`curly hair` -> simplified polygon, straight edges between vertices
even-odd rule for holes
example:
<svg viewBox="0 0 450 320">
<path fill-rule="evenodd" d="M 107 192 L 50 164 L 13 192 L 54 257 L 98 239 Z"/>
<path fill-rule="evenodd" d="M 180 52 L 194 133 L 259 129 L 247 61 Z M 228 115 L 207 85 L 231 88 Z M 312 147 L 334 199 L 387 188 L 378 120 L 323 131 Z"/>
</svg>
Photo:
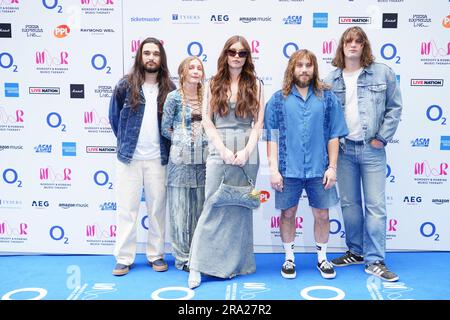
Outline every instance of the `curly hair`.
<svg viewBox="0 0 450 320">
<path fill-rule="evenodd" d="M 321 96 L 323 90 L 328 88 L 319 78 L 319 71 L 318 66 L 317 59 L 313 52 L 306 49 L 301 49 L 303 50 L 298 50 L 291 55 L 289 60 L 288 65 L 285 71 L 282 89 L 283 94 L 285 97 L 288 96 L 291 90 L 292 86 L 295 82 L 295 77 L 294 73 L 295 71 L 296 65 L 300 59 L 306 58 L 312 63 L 314 68 L 312 82 L 314 92 L 317 96 Z"/>
<path fill-rule="evenodd" d="M 228 95 L 230 91 L 231 79 L 228 65 L 227 50 L 236 43 L 241 43 L 244 48 L 248 53 L 246 59 L 239 77 L 239 81 L 236 108 L 236 116 L 243 118 L 252 117 L 256 120 L 258 111 L 258 92 L 255 69 L 252 59 L 250 46 L 245 38 L 239 35 L 235 35 L 228 39 L 225 43 L 217 63 L 217 74 L 211 78 L 211 100 L 210 105 L 213 112 L 218 114 L 223 117 L 227 115 L 229 111 L 228 103 Z"/>
</svg>

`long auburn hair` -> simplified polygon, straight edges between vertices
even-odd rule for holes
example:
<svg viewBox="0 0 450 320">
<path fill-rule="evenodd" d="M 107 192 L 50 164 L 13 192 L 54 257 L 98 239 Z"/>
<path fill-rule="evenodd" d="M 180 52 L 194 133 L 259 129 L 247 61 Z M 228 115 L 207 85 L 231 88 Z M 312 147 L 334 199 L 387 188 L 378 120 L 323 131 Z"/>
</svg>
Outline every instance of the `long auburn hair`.
<svg viewBox="0 0 450 320">
<path fill-rule="evenodd" d="M 340 39 L 336 54 L 334 58 L 331 63 L 333 66 L 344 69 L 345 65 L 344 46 L 347 42 L 350 42 L 354 39 L 361 38 L 363 42 L 363 49 L 361 59 L 361 64 L 363 67 L 367 67 L 375 61 L 375 57 L 373 56 L 371 46 L 367 35 L 362 28 L 357 26 L 353 26 L 344 31 Z"/>
<path fill-rule="evenodd" d="M 142 41 L 138 49 L 135 57 L 134 64 L 129 74 L 125 76 L 128 80 L 130 91 L 131 89 L 130 104 L 133 110 L 137 110 L 138 105 L 141 100 L 140 91 L 141 87 L 145 80 L 145 72 L 144 65 L 142 61 L 142 51 L 145 44 L 150 43 L 157 45 L 160 51 L 160 58 L 161 62 L 160 69 L 157 76 L 158 88 L 159 89 L 157 98 L 158 112 L 162 113 L 164 102 L 168 93 L 173 90 L 175 86 L 170 79 L 166 53 L 162 44 L 157 38 L 149 37 Z"/>
<path fill-rule="evenodd" d="M 199 105 L 202 106 L 205 75 L 204 67 L 202 61 L 196 56 L 189 56 L 183 60 L 180 64 L 178 68 L 179 82 L 179 91 L 181 96 L 182 104 L 182 127 L 185 128 L 185 115 L 186 101 L 185 97 L 184 86 L 185 80 L 189 70 L 189 66 L 192 61 L 197 60 L 202 67 L 202 74 L 201 81 L 197 85 L 197 97 Z"/>
<path fill-rule="evenodd" d="M 292 86 L 295 82 L 295 76 L 294 74 L 297 62 L 301 59 L 305 58 L 309 60 L 313 65 L 314 69 L 313 73 L 312 84 L 314 92 L 317 96 L 321 96 L 324 89 L 330 88 L 322 82 L 319 77 L 319 72 L 317 59 L 313 52 L 305 49 L 295 51 L 289 58 L 288 65 L 285 71 L 282 89 L 283 94 L 285 97 L 288 96 L 291 90 Z"/>
<path fill-rule="evenodd" d="M 252 117 L 255 119 L 257 118 L 259 102 L 258 99 L 258 91 L 255 70 L 251 54 L 251 50 L 247 40 L 243 36 L 236 35 L 229 38 L 225 43 L 217 63 L 217 71 L 216 75 L 212 77 L 210 86 L 211 90 L 211 108 L 213 112 L 218 114 L 223 117 L 229 113 L 228 100 L 228 94 L 230 91 L 231 80 L 228 63 L 227 50 L 236 43 L 240 42 L 244 48 L 249 53 L 243 66 L 239 77 L 238 92 L 235 112 L 236 116 L 243 118 Z"/>
</svg>

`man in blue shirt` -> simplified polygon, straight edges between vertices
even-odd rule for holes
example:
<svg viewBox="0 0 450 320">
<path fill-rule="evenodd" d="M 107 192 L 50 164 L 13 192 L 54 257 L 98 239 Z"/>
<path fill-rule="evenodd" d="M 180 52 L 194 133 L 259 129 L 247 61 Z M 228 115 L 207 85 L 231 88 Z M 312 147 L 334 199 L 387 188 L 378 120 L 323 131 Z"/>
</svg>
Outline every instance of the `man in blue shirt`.
<svg viewBox="0 0 450 320">
<path fill-rule="evenodd" d="M 319 79 L 317 59 L 313 53 L 305 49 L 294 52 L 290 58 L 284 76 L 283 89 L 276 92 L 267 103 L 265 113 L 265 136 L 267 147 L 271 186 L 275 191 L 275 207 L 281 210 L 280 231 L 285 253 L 285 261 L 280 272 L 284 278 L 296 278 L 294 249 L 295 231 L 295 218 L 301 193 L 305 188 L 314 217 L 314 233 L 318 257 L 318 268 L 323 278 L 335 278 L 335 272 L 332 265 L 327 259 L 326 254 L 329 232 L 329 208 L 339 202 L 335 185 L 339 142 L 339 138 L 346 136 L 348 132 L 341 106 L 336 97 Z"/>
</svg>

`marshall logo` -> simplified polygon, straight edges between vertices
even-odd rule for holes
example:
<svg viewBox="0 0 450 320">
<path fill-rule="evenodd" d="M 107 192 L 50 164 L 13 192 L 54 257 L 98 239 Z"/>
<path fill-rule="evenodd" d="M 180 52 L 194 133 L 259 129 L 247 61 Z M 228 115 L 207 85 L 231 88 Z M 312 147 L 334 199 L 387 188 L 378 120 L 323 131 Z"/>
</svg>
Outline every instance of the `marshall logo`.
<svg viewBox="0 0 450 320">
<path fill-rule="evenodd" d="M 398 14 L 396 13 L 383 13 L 383 17 L 382 28 L 397 28 L 398 20 Z"/>
<path fill-rule="evenodd" d="M 60 93 L 60 88 L 58 87 L 29 87 L 29 94 L 46 94 L 59 95 Z"/>
<path fill-rule="evenodd" d="M 73 98 L 80 99 L 84 99 L 85 95 L 84 92 L 84 84 L 70 84 L 70 97 Z"/>
<path fill-rule="evenodd" d="M 0 38 L 11 38 L 12 36 L 11 28 L 11 24 L 9 23 L 0 23 Z"/>
<path fill-rule="evenodd" d="M 117 147 L 115 146 L 86 146 L 86 153 L 116 153 Z"/>
<path fill-rule="evenodd" d="M 437 87 L 442 87 L 444 84 L 444 79 L 411 79 L 411 81 L 410 85 L 413 86 L 418 86 Z"/>
</svg>

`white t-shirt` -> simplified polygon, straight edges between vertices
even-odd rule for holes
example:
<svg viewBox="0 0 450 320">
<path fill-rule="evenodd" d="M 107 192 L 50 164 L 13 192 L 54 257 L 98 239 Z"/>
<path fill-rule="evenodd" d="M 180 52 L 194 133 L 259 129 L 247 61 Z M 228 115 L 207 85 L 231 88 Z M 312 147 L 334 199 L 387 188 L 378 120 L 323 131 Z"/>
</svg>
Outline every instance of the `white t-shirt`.
<svg viewBox="0 0 450 320">
<path fill-rule="evenodd" d="M 347 139 L 355 141 L 360 141 L 364 139 L 363 133 L 360 121 L 359 114 L 358 106 L 357 85 L 357 80 L 363 69 L 361 68 L 351 73 L 347 72 L 343 72 L 344 83 L 346 87 L 345 106 L 345 118 L 349 133 L 346 137 Z"/>
<path fill-rule="evenodd" d="M 152 160 L 160 157 L 160 136 L 158 124 L 157 111 L 158 83 L 152 85 L 144 83 L 142 87 L 146 101 L 143 118 L 138 139 L 136 148 L 133 157 L 136 160 Z"/>
</svg>

